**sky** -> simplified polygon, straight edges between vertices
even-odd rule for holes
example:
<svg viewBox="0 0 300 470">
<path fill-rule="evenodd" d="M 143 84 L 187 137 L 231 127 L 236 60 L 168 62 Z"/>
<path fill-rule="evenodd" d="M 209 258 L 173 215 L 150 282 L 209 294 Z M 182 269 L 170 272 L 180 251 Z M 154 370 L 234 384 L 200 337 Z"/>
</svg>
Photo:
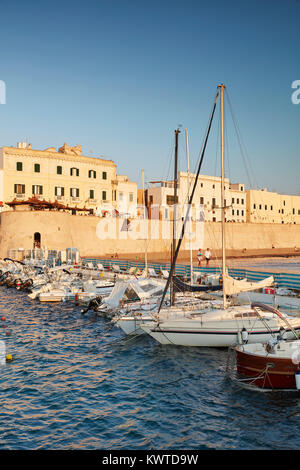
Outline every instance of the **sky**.
<svg viewBox="0 0 300 470">
<path fill-rule="evenodd" d="M 172 162 L 174 151 L 174 130 L 180 125 L 179 148 L 179 169 L 186 172 L 185 127 L 188 131 L 191 171 L 196 167 L 217 87 L 222 82 L 226 87 L 225 113 L 226 131 L 226 175 L 233 182 L 244 182 L 246 187 L 263 188 L 282 193 L 300 195 L 300 106 L 292 103 L 292 82 L 300 79 L 299 42 L 300 0 L 204 1 L 129 0 L 91 1 L 1 1 L 0 56 L 0 79 L 6 83 L 6 104 L 0 106 L 0 145 L 15 146 L 18 141 L 29 141 L 34 149 L 62 146 L 65 141 L 68 145 L 82 145 L 83 155 L 103 157 L 116 161 L 118 174 L 126 174 L 141 187 L 141 169 L 144 169 L 146 182 L 172 177 Z M 214 122 L 201 173 L 220 176 L 219 109 Z M 239 129 L 243 144 L 241 152 L 234 125 Z M 228 95 L 235 120 L 231 117 Z"/>
</svg>

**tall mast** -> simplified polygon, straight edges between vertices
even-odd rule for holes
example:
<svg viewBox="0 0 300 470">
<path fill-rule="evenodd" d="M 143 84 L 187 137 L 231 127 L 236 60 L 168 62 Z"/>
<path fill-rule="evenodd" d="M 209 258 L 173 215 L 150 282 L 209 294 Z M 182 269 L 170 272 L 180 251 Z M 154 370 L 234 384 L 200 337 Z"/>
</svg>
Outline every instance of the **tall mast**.
<svg viewBox="0 0 300 470">
<path fill-rule="evenodd" d="M 189 239 L 190 249 L 190 273 L 191 285 L 193 282 L 193 268 L 192 249 L 192 242 L 191 238 L 192 232 L 192 215 L 190 215 L 189 220 L 189 235 L 190 241 Z M 186 144 L 187 166 L 188 180 L 188 202 L 190 198 L 190 174 L 189 155 L 188 136 L 187 128 L 186 130 L 185 128 Z"/>
<path fill-rule="evenodd" d="M 172 261 L 174 260 L 176 247 L 176 222 L 177 216 L 176 212 L 177 198 L 178 170 L 177 171 L 178 165 L 178 135 L 180 132 L 180 130 L 176 128 L 175 133 L 175 147 L 174 168 L 174 195 L 173 216 L 173 232 L 172 253 Z M 174 285 L 172 286 L 171 297 L 171 305 L 174 305 L 175 301 L 175 296 Z M 174 274 L 176 274 L 176 271 L 174 271 Z"/>
<path fill-rule="evenodd" d="M 224 173 L 225 175 L 224 166 L 224 93 L 225 85 L 222 84 L 217 87 L 220 89 L 220 102 L 221 124 L 221 210 L 222 232 L 222 277 L 224 281 L 226 272 L 226 262 L 225 241 L 225 200 L 224 195 L 225 197 L 224 180 L 225 180 Z M 224 287 L 224 282 L 223 283 L 223 304 L 225 309 L 227 305 L 226 294 Z"/>
<path fill-rule="evenodd" d="M 147 257 L 148 239 L 148 219 L 149 218 L 145 219 L 145 201 L 144 182 L 144 171 L 142 168 L 142 196 L 143 212 L 143 216 L 144 222 L 146 219 L 146 229 L 145 248 L 145 268 L 146 278 L 148 275 L 148 261 Z"/>
</svg>

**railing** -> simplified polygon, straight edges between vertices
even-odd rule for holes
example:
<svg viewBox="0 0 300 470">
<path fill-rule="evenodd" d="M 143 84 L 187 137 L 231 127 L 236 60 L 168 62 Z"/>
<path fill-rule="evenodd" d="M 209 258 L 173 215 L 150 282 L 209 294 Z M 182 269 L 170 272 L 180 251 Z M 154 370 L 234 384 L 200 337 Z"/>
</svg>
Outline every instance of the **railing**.
<svg viewBox="0 0 300 470">
<path fill-rule="evenodd" d="M 272 275 L 273 275 L 275 284 L 279 287 L 282 287 L 300 290 L 300 274 L 282 273 L 274 273 L 270 271 L 257 271 L 246 269 L 242 269 L 228 268 L 229 275 L 238 278 L 246 278 L 250 281 L 260 281 Z M 145 263 L 141 261 L 131 261 L 114 259 L 83 258 L 82 262 L 91 262 L 96 266 L 97 263 L 101 263 L 106 268 L 110 267 L 115 264 L 119 265 L 122 270 L 127 270 L 131 267 L 137 267 L 142 270 L 145 268 Z M 165 263 L 153 262 L 148 264 L 148 268 L 153 268 L 158 273 L 164 270 L 170 271 L 170 263 Z M 210 268 L 193 267 L 193 272 L 206 274 L 221 273 L 221 268 L 209 267 Z M 176 274 L 179 275 L 190 277 L 190 266 L 186 265 L 176 264 Z"/>
</svg>

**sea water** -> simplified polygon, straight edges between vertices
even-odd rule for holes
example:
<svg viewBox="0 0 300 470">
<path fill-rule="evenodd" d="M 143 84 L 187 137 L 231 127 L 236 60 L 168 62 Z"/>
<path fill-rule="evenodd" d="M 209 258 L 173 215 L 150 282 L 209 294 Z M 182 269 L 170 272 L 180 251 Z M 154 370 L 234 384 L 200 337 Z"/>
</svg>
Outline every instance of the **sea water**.
<svg viewBox="0 0 300 470">
<path fill-rule="evenodd" d="M 0 287 L 0 314 L 7 319 L 0 322 L 0 340 L 4 341 L 7 353 L 13 355 L 13 362 L 0 365 L 0 449 L 135 449 L 298 449 L 299 445 L 300 398 L 295 394 L 287 396 L 281 393 L 258 392 L 242 388 L 226 376 L 227 349 L 192 348 L 160 345 L 147 335 L 131 339 L 125 337 L 122 331 L 94 313 L 82 315 L 79 307 L 69 303 L 45 304 L 30 300 L 25 293 Z"/>
</svg>

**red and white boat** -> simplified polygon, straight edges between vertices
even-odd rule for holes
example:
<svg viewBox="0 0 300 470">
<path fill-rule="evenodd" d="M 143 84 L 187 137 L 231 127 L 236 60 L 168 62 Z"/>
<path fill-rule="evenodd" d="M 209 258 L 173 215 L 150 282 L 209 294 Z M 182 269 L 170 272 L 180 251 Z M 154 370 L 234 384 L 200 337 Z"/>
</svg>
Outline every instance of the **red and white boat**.
<svg viewBox="0 0 300 470">
<path fill-rule="evenodd" d="M 300 390 L 300 341 L 297 337 L 297 334 L 294 329 L 295 340 L 285 340 L 286 333 L 283 328 L 280 335 L 274 336 L 266 344 L 260 343 L 243 344 L 235 347 L 236 357 L 236 365 L 238 380 L 244 383 L 265 389 L 296 390 Z"/>
</svg>

